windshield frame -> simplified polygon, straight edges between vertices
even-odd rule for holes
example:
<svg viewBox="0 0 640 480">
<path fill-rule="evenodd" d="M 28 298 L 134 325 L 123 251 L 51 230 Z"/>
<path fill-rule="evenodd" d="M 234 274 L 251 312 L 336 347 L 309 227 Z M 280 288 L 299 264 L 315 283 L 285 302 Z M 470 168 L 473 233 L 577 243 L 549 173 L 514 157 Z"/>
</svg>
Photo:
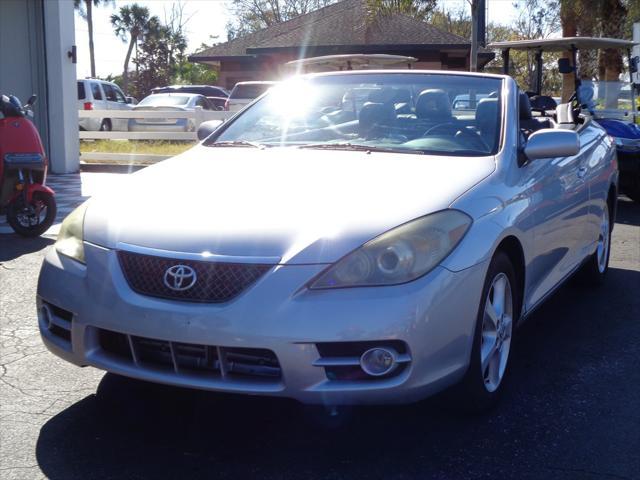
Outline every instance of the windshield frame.
<svg viewBox="0 0 640 480">
<path fill-rule="evenodd" d="M 447 76 L 494 79 L 499 82 L 497 119 L 500 123 L 500 127 L 496 132 L 496 145 L 493 151 L 476 155 L 471 155 L 467 153 L 459 154 L 451 152 L 426 151 L 418 150 L 414 152 L 407 149 L 408 154 L 414 153 L 418 155 L 472 157 L 472 158 L 495 157 L 502 154 L 505 146 L 506 116 L 507 103 L 505 93 L 507 76 L 503 75 L 479 73 L 423 70 L 367 70 L 365 71 L 333 72 L 314 73 L 290 77 L 277 84 L 283 84 L 296 78 L 312 81 L 317 78 L 367 76 L 378 75 L 429 76 Z M 203 140 L 202 145 L 207 146 L 214 144 L 220 136 L 224 134 L 230 127 L 257 104 L 270 94 L 274 90 L 270 89 L 250 102 L 244 109 L 237 112 L 221 125 L 209 136 Z M 265 145 L 265 147 L 274 148 L 298 148 L 302 145 Z M 329 141 L 317 145 L 330 145 Z"/>
</svg>

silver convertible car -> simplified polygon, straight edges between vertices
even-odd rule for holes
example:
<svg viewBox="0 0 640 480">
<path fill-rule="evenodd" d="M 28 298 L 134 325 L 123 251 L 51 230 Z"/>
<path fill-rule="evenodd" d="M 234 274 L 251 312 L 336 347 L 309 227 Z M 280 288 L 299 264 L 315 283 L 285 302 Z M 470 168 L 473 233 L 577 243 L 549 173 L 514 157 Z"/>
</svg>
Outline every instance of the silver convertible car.
<svg viewBox="0 0 640 480">
<path fill-rule="evenodd" d="M 215 391 L 288 397 L 312 404 L 398 403 L 415 401 L 450 387 L 466 405 L 483 409 L 495 403 L 505 382 L 518 326 L 560 285 L 579 269 L 586 280 L 598 284 L 607 272 L 618 176 L 614 145 L 604 131 L 586 115 L 570 123 L 532 116 L 528 99 L 509 76 L 411 70 L 343 72 L 296 77 L 273 88 L 186 153 L 127 177 L 117 192 L 88 200 L 65 220 L 54 248 L 49 249 L 40 274 L 37 301 L 40 329 L 44 343 L 55 354 L 72 363 L 148 381 Z M 453 99 L 462 95 L 469 99 L 462 110 L 452 109 Z"/>
</svg>

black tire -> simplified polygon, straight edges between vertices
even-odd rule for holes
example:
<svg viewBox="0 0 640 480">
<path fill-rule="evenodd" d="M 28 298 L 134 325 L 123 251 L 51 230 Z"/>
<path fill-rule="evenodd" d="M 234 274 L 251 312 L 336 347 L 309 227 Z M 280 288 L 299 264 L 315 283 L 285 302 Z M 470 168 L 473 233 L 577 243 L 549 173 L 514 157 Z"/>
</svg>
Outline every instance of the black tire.
<svg viewBox="0 0 640 480">
<path fill-rule="evenodd" d="M 46 214 L 42 222 L 36 225 L 30 226 L 26 226 L 21 224 L 18 217 L 23 211 L 25 207 L 21 199 L 13 202 L 7 207 L 7 221 L 14 231 L 18 234 L 25 237 L 34 237 L 42 235 L 53 223 L 56 217 L 57 209 L 55 198 L 51 195 L 40 192 L 35 192 L 33 196 L 33 202 L 41 201 L 46 208 Z"/>
<path fill-rule="evenodd" d="M 602 230 L 598 240 L 598 246 L 593 254 L 587 260 L 580 270 L 578 278 L 583 285 L 594 287 L 602 285 L 609 269 L 611 238 L 613 226 L 613 208 L 609 203 L 610 199 L 606 206 L 606 209 L 602 212 L 607 214 L 608 224 L 608 230 L 606 239 L 603 237 Z M 605 240 L 606 250 L 603 257 L 600 248 L 601 240 Z M 601 229 L 603 228 L 601 220 Z"/>
<path fill-rule="evenodd" d="M 110 119 L 104 119 L 101 123 L 100 127 L 100 131 L 111 132 L 112 130 L 112 125 Z"/>
<path fill-rule="evenodd" d="M 498 251 L 494 256 L 488 269 L 483 288 L 481 300 L 477 317 L 469 367 L 462 381 L 451 391 L 455 396 L 456 405 L 466 412 L 475 413 L 485 411 L 495 406 L 499 399 L 509 374 L 510 360 L 513 356 L 514 335 L 520 315 L 522 293 L 519 289 L 517 278 L 512 262 L 504 252 Z M 483 371 L 481 357 L 483 342 L 483 331 L 485 319 L 485 310 L 489 296 L 495 294 L 492 290 L 495 281 L 505 277 L 508 281 L 508 286 L 511 293 L 511 326 L 508 338 L 509 342 L 506 354 L 506 362 L 502 375 L 494 388 L 487 379 L 489 370 Z M 500 345 L 504 347 L 506 338 L 500 341 Z M 498 333 L 495 338 L 500 339 Z M 503 323 L 505 317 L 501 317 Z M 509 310 L 505 307 L 504 312 Z"/>
</svg>

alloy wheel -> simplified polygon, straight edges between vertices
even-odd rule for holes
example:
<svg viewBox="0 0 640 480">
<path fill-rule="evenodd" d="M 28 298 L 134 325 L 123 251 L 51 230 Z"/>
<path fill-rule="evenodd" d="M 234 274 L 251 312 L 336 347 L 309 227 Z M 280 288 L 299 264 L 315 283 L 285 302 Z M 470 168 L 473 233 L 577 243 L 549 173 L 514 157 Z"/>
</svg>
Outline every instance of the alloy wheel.
<svg viewBox="0 0 640 480">
<path fill-rule="evenodd" d="M 497 390 L 504 376 L 510 350 L 513 324 L 513 299 L 511 287 L 508 277 L 503 273 L 499 273 L 494 277 L 487 295 L 483 317 L 480 353 L 481 359 L 481 369 L 485 387 L 490 393 Z"/>
</svg>

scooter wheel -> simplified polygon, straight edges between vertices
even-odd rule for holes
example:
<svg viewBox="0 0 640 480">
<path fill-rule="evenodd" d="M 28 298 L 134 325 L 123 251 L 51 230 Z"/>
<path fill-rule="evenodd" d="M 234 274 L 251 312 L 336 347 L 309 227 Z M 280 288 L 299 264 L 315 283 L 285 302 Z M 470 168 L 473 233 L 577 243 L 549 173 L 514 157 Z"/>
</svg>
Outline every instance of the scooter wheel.
<svg viewBox="0 0 640 480">
<path fill-rule="evenodd" d="M 7 209 L 7 221 L 14 231 L 18 234 L 25 237 L 34 237 L 42 235 L 53 223 L 56 217 L 57 209 L 54 196 L 39 192 L 34 192 L 31 205 L 26 205 L 19 199 L 11 203 Z M 42 208 L 46 209 L 44 216 L 37 219 L 37 222 L 33 222 L 35 216 L 34 209 L 37 204 L 40 204 Z"/>
</svg>

